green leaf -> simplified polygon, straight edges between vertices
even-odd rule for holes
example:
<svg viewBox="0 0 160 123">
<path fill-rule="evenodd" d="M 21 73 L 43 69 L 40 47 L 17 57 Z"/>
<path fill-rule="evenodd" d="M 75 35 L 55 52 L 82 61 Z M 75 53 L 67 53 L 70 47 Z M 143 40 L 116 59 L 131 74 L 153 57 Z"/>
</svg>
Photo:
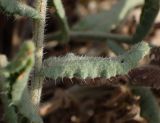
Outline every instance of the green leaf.
<svg viewBox="0 0 160 123">
<path fill-rule="evenodd" d="M 9 123 L 18 123 L 17 119 L 17 115 L 15 111 L 14 107 L 10 106 L 10 105 L 12 102 L 10 98 L 8 96 L 9 80 L 8 82 L 7 79 L 5 77 L 6 71 L 3 71 L 3 73 L 1 69 L 0 71 L 0 98 L 3 105 L 4 111 L 4 119 Z"/>
<path fill-rule="evenodd" d="M 9 72 L 7 72 L 4 68 L 7 66 L 8 62 L 7 57 L 4 55 L 0 55 L 0 98 L 3 105 L 4 111 L 5 112 L 4 115 L 4 119 L 9 123 L 18 123 L 17 120 L 17 115 L 15 111 L 14 107 L 10 106 L 11 102 L 10 98 L 8 96 L 8 92 L 7 92 L 9 87 L 9 83 L 7 79 L 5 79 L 9 76 Z"/>
<path fill-rule="evenodd" d="M 55 6 L 57 16 L 58 16 L 61 29 L 62 33 L 61 35 L 62 37 L 62 41 L 68 41 L 69 39 L 69 27 L 66 16 L 62 1 L 60 0 L 53 0 L 54 8 Z"/>
<path fill-rule="evenodd" d="M 28 119 L 30 121 L 36 123 L 42 123 L 42 121 L 40 117 L 37 112 L 37 111 L 30 101 L 32 99 L 30 99 L 27 87 L 28 79 L 29 79 L 30 71 L 31 71 L 34 64 L 34 46 L 33 42 L 26 42 L 21 48 L 21 50 L 17 56 L 15 60 L 16 61 L 11 62 L 11 63 L 8 67 L 9 70 L 12 70 L 12 73 L 15 78 L 14 82 L 11 83 L 13 83 L 11 88 L 12 88 L 11 92 L 11 96 L 12 104 L 13 105 L 17 108 L 18 112 L 24 117 Z M 19 65 L 18 70 L 17 68 L 14 74 L 12 69 L 16 64 L 16 67 L 18 63 Z"/>
<path fill-rule="evenodd" d="M 117 4 L 114 5 L 111 9 L 107 11 L 103 11 L 95 14 L 89 15 L 85 17 L 76 24 L 73 28 L 75 30 L 81 30 L 88 31 L 86 30 L 101 31 L 106 32 L 110 31 L 112 27 L 116 25 L 121 21 L 122 21 L 130 9 L 140 4 L 143 4 L 144 0 L 119 0 Z"/>
<path fill-rule="evenodd" d="M 19 120 L 27 119 L 27 121 L 35 123 L 42 123 L 42 119 L 41 118 L 38 114 L 36 109 L 32 104 L 30 101 L 31 100 L 29 94 L 27 85 L 30 73 L 34 64 L 34 54 L 35 48 L 33 42 L 29 41 L 28 41 L 24 43 L 21 48 L 15 59 L 5 67 L 2 69 L 0 69 L 0 78 L 4 80 L 5 81 L 0 81 L 1 87 L 2 92 L 6 92 L 1 94 L 3 94 L 2 102 L 3 100 L 6 111 L 5 109 L 7 121 L 10 121 L 16 123 L 18 118 L 18 122 L 22 122 Z M 2 78 L 3 76 L 4 78 L 4 79 Z"/>
<path fill-rule="evenodd" d="M 158 103 L 157 102 L 156 98 L 155 98 L 153 93 L 152 92 L 149 88 L 141 87 L 137 87 L 132 89 L 135 94 L 139 96 L 140 96 L 140 105 L 142 110 L 141 111 L 141 115 L 147 119 L 148 123 L 159 123 L 160 121 L 160 108 Z"/>
<path fill-rule="evenodd" d="M 117 43 L 111 40 L 106 42 L 108 47 L 116 54 L 118 55 L 119 54 L 123 54 L 125 52 L 122 46 L 121 46 Z"/>
<path fill-rule="evenodd" d="M 135 43 L 139 42 L 143 40 L 146 35 L 147 37 L 147 35 L 151 29 L 152 26 L 159 12 L 160 5 L 160 1 L 158 0 L 145 0 L 145 4 L 142 10 L 142 12 L 139 25 L 137 27 L 136 31 L 133 36 L 132 39 Z"/>
<path fill-rule="evenodd" d="M 33 8 L 27 5 L 21 3 L 16 0 L 0 0 L 0 8 L 6 12 L 10 13 L 11 14 L 17 14 L 22 16 L 26 16 L 34 19 L 41 19 L 41 17 L 39 13 Z"/>
<path fill-rule="evenodd" d="M 8 65 L 6 68 L 9 72 L 15 74 L 13 73 L 18 73 L 24 68 L 29 65 L 28 61 L 34 62 L 33 54 L 35 49 L 33 42 L 29 41 L 27 41 L 21 46 L 20 50 L 14 60 L 9 64 Z M 35 63 L 30 63 L 31 65 Z"/>
</svg>

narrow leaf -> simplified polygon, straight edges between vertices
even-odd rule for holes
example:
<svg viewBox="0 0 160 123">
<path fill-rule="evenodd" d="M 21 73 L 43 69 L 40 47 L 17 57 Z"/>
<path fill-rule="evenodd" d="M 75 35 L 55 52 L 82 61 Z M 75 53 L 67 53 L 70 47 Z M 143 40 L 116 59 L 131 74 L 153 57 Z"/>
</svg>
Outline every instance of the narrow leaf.
<svg viewBox="0 0 160 123">
<path fill-rule="evenodd" d="M 89 15 L 81 19 L 73 28 L 75 30 L 82 30 L 86 31 L 90 30 L 106 32 L 109 32 L 113 26 L 117 25 L 118 23 L 122 21 L 130 9 L 140 4 L 143 4 L 144 0 L 119 0 L 110 10 L 104 11 L 94 14 Z"/>
<path fill-rule="evenodd" d="M 146 35 L 147 37 L 147 35 L 151 29 L 154 22 L 158 14 L 160 6 L 160 1 L 158 0 L 145 0 L 145 4 L 142 10 L 142 12 L 139 25 L 137 27 L 135 34 L 134 34 L 132 39 L 135 43 L 139 42 L 143 40 Z"/>
<path fill-rule="evenodd" d="M 62 36 L 61 34 L 62 37 L 63 42 L 64 41 L 68 41 L 69 39 L 69 28 L 66 16 L 63 4 L 61 0 L 53 0 L 53 3 L 56 10 L 56 13 L 59 19 L 61 29 L 62 33 Z"/>
<path fill-rule="evenodd" d="M 29 41 L 28 41 L 24 43 L 21 48 L 15 59 L 5 67 L 2 69 L 0 69 L 0 78 L 2 79 L 1 84 L 0 82 L 2 88 L 1 91 L 6 93 L 2 93 L 3 100 L 6 111 L 5 110 L 7 122 L 8 121 L 10 121 L 14 123 L 17 123 L 17 118 L 20 123 L 24 118 L 28 120 L 26 121 L 37 123 L 42 123 L 42 120 L 38 114 L 37 111 L 30 101 L 30 98 L 27 85 L 30 73 L 31 70 L 34 64 L 34 52 L 35 48 L 33 42 Z M 4 78 L 1 77 L 6 77 Z"/>
<path fill-rule="evenodd" d="M 33 8 L 29 6 L 19 2 L 16 0 L 0 0 L 0 8 L 5 11 L 11 14 L 17 14 L 22 16 L 26 16 L 34 19 L 41 19 L 41 17 L 37 11 Z"/>
<path fill-rule="evenodd" d="M 152 92 L 149 88 L 141 87 L 137 87 L 132 89 L 135 94 L 139 96 L 140 96 L 140 102 L 141 100 L 140 104 L 142 111 L 141 110 L 141 115 L 147 119 L 148 123 L 159 123 L 160 121 L 160 108 L 155 97 L 154 96 Z"/>
</svg>

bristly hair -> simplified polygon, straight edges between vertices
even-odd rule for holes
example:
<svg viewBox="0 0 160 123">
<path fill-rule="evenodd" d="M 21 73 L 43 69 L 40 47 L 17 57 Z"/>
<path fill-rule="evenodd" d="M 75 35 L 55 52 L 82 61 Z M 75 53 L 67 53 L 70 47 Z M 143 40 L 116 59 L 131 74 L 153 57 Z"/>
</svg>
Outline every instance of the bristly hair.
<svg viewBox="0 0 160 123">
<path fill-rule="evenodd" d="M 103 58 L 99 57 L 75 56 L 74 54 L 70 53 L 63 57 L 52 57 L 45 60 L 44 61 L 43 67 L 41 73 L 42 74 L 46 77 L 55 79 L 63 77 L 71 78 L 75 77 L 83 79 L 90 78 L 92 79 L 97 77 L 101 77 L 108 78 L 113 77 L 117 75 L 127 74 L 130 70 L 137 66 L 139 61 L 147 54 L 148 54 L 150 50 L 150 46 L 147 44 L 149 43 L 141 42 L 137 44 L 131 49 L 131 50 L 124 54 L 114 58 Z"/>
</svg>

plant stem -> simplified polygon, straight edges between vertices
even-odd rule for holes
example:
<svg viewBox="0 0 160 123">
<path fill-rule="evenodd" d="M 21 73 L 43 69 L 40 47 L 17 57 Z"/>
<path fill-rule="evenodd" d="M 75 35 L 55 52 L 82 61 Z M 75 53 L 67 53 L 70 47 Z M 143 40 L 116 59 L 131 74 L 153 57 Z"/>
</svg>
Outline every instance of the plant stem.
<svg viewBox="0 0 160 123">
<path fill-rule="evenodd" d="M 38 73 L 40 70 L 42 65 L 43 51 L 44 32 L 45 26 L 46 12 L 47 0 L 35 0 L 35 4 L 36 10 L 40 13 L 41 17 L 42 18 L 38 20 L 34 20 L 33 35 L 33 40 L 35 43 L 36 47 L 35 64 L 34 69 L 34 73 L 31 85 L 31 93 L 32 103 L 36 106 L 38 107 L 40 101 L 41 91 L 42 91 L 43 77 L 40 77 L 38 74 Z"/>
<path fill-rule="evenodd" d="M 108 33 L 96 31 L 85 31 L 87 32 L 81 31 L 72 31 L 69 33 L 69 37 L 72 39 L 76 39 L 81 41 L 82 39 L 82 41 L 85 40 L 91 40 L 98 41 L 96 40 L 101 41 L 105 41 L 109 39 L 110 40 L 114 40 L 118 42 L 123 43 L 134 44 L 134 42 L 132 41 L 130 36 L 126 36 L 117 34 Z M 53 33 L 52 35 L 52 33 L 47 35 L 45 39 L 47 41 L 55 40 L 59 40 L 61 39 L 61 35 L 63 34 L 56 32 L 58 33 Z"/>
<path fill-rule="evenodd" d="M 121 42 L 131 43 L 132 45 L 132 43 L 129 36 L 125 36 L 116 34 L 108 33 L 93 31 L 79 32 L 81 31 L 72 31 L 74 32 L 70 32 L 70 35 L 72 39 L 77 39 L 84 40 L 88 39 L 86 40 L 104 40 L 108 39 L 115 40 Z"/>
<path fill-rule="evenodd" d="M 133 93 L 141 97 L 140 104 L 142 111 L 141 110 L 141 115 L 147 119 L 149 123 L 159 123 L 160 121 L 160 109 L 156 99 L 154 95 L 150 89 L 149 88 L 141 87 L 132 87 L 132 89 Z"/>
</svg>

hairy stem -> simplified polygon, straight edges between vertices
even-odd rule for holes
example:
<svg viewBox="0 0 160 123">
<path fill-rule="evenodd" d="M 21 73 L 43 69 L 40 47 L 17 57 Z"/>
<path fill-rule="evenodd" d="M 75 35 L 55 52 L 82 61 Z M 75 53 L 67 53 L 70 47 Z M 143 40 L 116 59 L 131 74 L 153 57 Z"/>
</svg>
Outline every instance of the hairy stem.
<svg viewBox="0 0 160 123">
<path fill-rule="evenodd" d="M 34 73 L 31 85 L 31 93 L 32 103 L 38 107 L 40 100 L 41 93 L 43 80 L 43 77 L 38 76 L 38 74 L 36 74 L 40 71 L 42 64 L 43 52 L 43 48 L 44 34 L 45 24 L 46 12 L 47 0 L 35 0 L 35 5 L 37 12 L 38 10 L 40 14 L 42 19 L 38 20 L 34 20 L 34 27 L 33 32 L 34 30 L 33 39 L 34 40 L 36 47 L 35 64 L 34 69 Z"/>
</svg>

